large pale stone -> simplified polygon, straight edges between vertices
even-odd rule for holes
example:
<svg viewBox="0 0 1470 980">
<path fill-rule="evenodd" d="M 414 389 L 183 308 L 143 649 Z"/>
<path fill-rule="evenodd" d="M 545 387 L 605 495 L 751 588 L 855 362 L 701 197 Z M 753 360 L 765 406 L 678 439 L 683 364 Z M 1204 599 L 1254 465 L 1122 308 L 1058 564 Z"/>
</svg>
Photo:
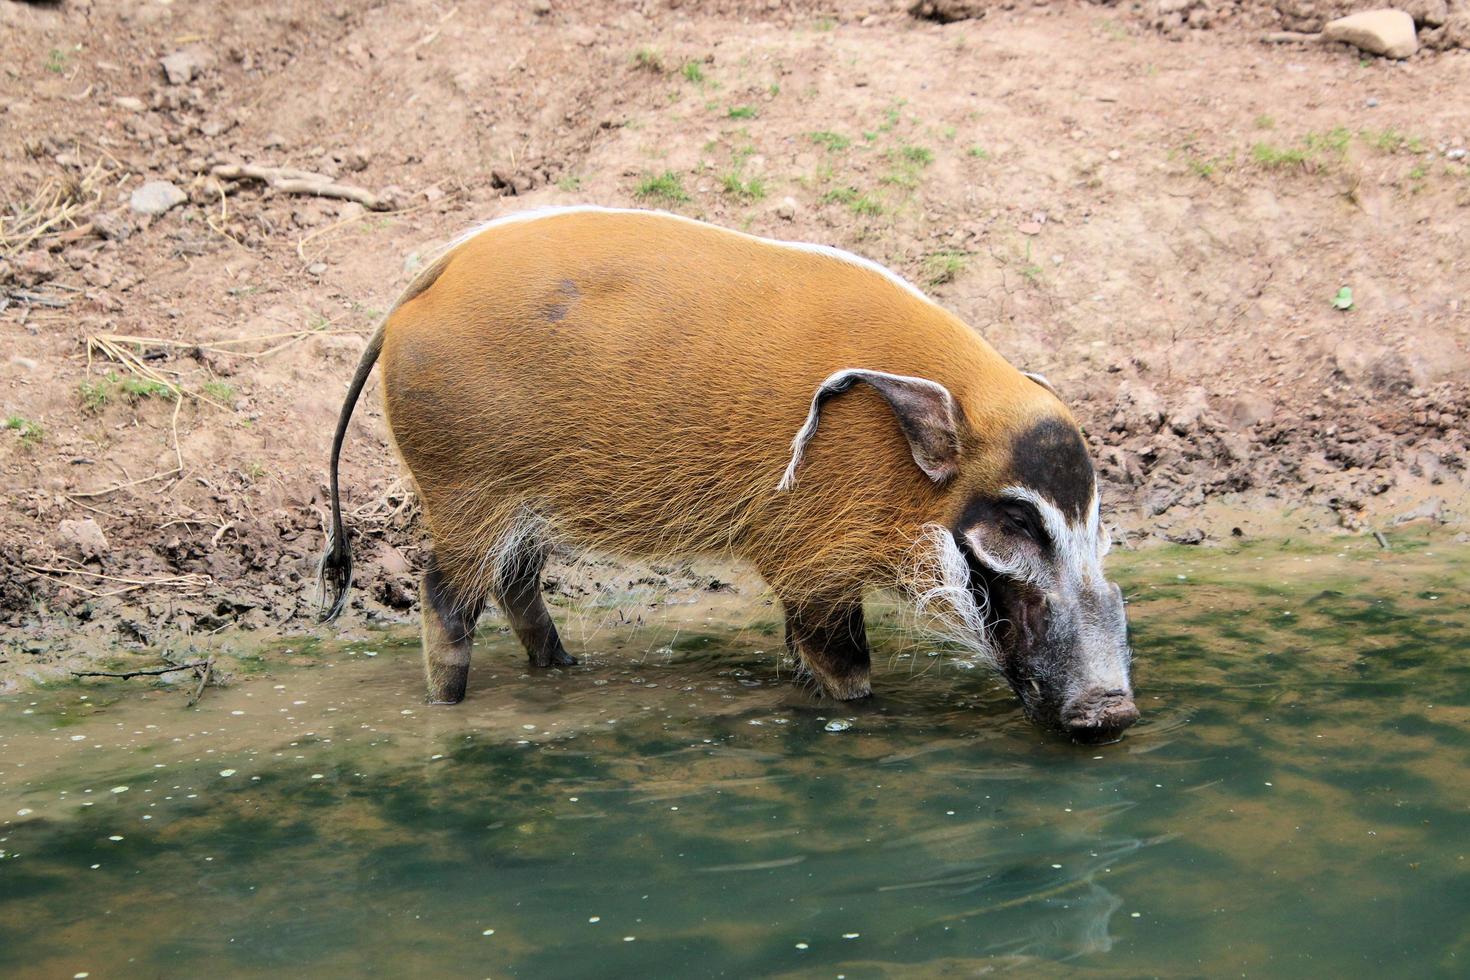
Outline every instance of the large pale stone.
<svg viewBox="0 0 1470 980">
<path fill-rule="evenodd" d="M 1407 58 L 1418 50 L 1418 42 L 1413 19 L 1408 13 L 1394 9 L 1380 9 L 1355 14 L 1328 22 L 1323 29 L 1323 40 L 1347 43 L 1367 52 L 1397 59 Z"/>
</svg>

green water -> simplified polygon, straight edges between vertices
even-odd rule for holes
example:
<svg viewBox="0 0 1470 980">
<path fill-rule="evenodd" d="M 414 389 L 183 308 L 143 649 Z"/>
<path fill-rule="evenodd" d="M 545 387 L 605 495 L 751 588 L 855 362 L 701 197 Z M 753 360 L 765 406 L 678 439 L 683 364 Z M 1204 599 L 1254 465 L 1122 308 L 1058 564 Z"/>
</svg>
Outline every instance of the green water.
<svg viewBox="0 0 1470 980">
<path fill-rule="evenodd" d="M 924 977 L 1011 970 L 1108 975 L 1465 976 L 1470 962 L 1470 549 L 1417 540 L 1385 553 L 1356 541 L 1327 550 L 1276 546 L 1122 555 L 1115 567 L 1130 596 L 1142 721 L 1119 745 L 1081 748 L 1035 732 L 991 678 L 880 629 L 873 702 L 857 707 L 816 703 L 778 667 L 768 606 L 752 612 L 753 627 L 695 633 L 607 628 L 589 634 L 581 669 L 533 677 L 492 623 L 477 650 L 470 700 L 453 710 L 425 707 L 411 637 L 266 651 L 269 667 L 185 710 L 181 690 L 91 683 L 0 699 L 0 974 L 8 977 L 381 976 L 659 977 L 711 976 Z"/>
</svg>

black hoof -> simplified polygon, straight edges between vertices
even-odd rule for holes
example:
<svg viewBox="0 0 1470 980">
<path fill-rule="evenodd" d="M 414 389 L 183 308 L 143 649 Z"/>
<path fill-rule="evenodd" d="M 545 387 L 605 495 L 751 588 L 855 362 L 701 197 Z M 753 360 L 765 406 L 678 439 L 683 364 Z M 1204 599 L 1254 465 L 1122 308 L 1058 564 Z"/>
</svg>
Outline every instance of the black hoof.
<svg viewBox="0 0 1470 980">
<path fill-rule="evenodd" d="M 451 705 L 460 703 L 465 697 L 467 686 L 468 666 L 451 666 L 440 669 L 431 680 L 427 699 L 429 704 L 440 705 Z"/>
<path fill-rule="evenodd" d="M 563 649 L 559 648 L 549 654 L 543 653 L 534 654 L 529 658 L 533 666 L 541 668 L 549 668 L 555 666 L 572 666 L 578 664 L 578 660 Z"/>
</svg>

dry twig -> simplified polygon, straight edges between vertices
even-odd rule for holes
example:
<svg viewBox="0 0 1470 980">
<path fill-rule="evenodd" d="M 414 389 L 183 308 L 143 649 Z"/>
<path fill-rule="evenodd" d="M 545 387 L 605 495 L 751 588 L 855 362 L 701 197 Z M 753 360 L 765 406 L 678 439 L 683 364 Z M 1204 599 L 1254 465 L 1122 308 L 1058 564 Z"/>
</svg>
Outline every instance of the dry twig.
<svg viewBox="0 0 1470 980">
<path fill-rule="evenodd" d="M 210 661 L 200 661 L 191 663 L 157 668 L 152 668 L 121 672 L 99 671 L 71 671 L 72 676 L 79 677 L 86 677 L 90 676 L 101 677 L 129 678 L 139 676 L 154 676 L 182 670 L 192 669 L 209 666 Z"/>
<path fill-rule="evenodd" d="M 335 183 L 329 177 L 317 173 L 286 168 L 278 168 L 249 165 L 220 164 L 211 168 L 211 175 L 221 179 L 239 180 L 246 179 L 259 180 L 281 193 L 319 196 L 353 201 L 370 210 L 383 211 L 391 209 L 392 204 L 390 200 L 359 187 Z"/>
</svg>

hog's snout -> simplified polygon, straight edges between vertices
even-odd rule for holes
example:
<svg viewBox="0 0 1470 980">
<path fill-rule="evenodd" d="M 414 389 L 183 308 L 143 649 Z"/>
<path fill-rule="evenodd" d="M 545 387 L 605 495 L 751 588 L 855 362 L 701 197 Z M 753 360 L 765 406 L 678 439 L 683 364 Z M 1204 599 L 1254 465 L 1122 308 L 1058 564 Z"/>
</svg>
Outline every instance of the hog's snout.
<svg viewBox="0 0 1470 980">
<path fill-rule="evenodd" d="M 1096 743 L 1116 740 L 1122 732 L 1138 720 L 1139 712 L 1129 691 L 1118 689 L 1094 689 L 1075 698 L 1063 708 L 1061 715 L 1062 729 L 1079 742 Z"/>
</svg>

